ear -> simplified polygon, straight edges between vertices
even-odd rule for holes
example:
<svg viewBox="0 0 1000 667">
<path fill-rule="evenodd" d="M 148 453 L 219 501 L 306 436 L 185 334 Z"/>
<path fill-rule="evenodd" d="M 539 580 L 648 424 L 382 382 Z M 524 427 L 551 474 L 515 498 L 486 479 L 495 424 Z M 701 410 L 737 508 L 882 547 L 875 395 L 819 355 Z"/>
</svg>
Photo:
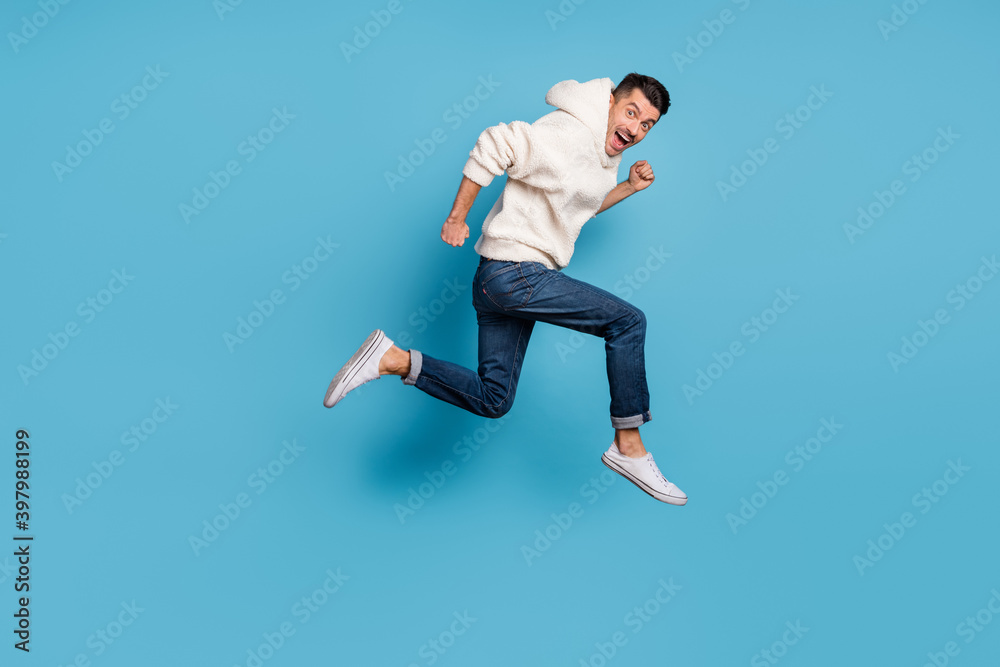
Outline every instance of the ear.
<svg viewBox="0 0 1000 667">
<path fill-rule="evenodd" d="M 614 101 L 614 94 L 612 93 L 610 94 L 609 105 L 609 112 L 612 107 L 613 107 Z"/>
</svg>

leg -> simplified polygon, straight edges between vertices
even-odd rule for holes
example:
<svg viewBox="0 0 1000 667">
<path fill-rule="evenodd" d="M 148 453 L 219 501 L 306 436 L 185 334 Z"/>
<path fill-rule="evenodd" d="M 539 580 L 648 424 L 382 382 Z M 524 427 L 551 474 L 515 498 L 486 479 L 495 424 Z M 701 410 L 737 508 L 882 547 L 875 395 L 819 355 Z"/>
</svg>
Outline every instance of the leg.
<svg viewBox="0 0 1000 667">
<path fill-rule="evenodd" d="M 380 364 L 380 373 L 401 375 L 404 383 L 412 385 L 430 395 L 481 416 L 498 419 L 512 407 L 526 350 L 534 325 L 532 320 L 514 317 L 482 309 L 474 297 L 478 326 L 478 371 L 474 372 L 460 365 L 412 349 L 407 353 L 394 345 L 383 357 Z M 474 278 L 473 290 L 477 289 L 478 278 Z"/>
<path fill-rule="evenodd" d="M 403 377 L 407 376 L 410 372 L 411 366 L 411 356 L 409 351 L 404 351 L 394 344 L 386 352 L 381 359 L 379 365 L 379 374 L 384 375 L 388 374 L 399 375 Z"/>
<path fill-rule="evenodd" d="M 420 359 L 418 372 L 414 372 L 413 367 L 404 381 L 435 397 L 479 415 L 497 419 L 509 411 L 513 403 L 526 350 L 534 325 L 533 321 L 487 315 L 479 317 L 479 363 L 477 373 L 455 363 L 436 358 L 416 350 L 410 351 L 412 357 Z"/>
<path fill-rule="evenodd" d="M 411 353 L 394 345 L 382 359 L 379 369 L 381 375 L 388 374 L 398 375 L 405 378 L 411 371 Z M 637 427 L 624 429 L 615 429 L 614 443 L 622 453 L 630 457 L 636 458 L 644 456 L 647 452 L 643 444 Z M 499 360 L 488 364 L 482 363 L 486 357 L 481 356 L 480 371 L 479 377 L 484 377 L 484 372 L 489 365 L 500 364 Z M 513 390 L 511 400 L 507 405 L 508 409 L 513 398 Z M 513 386 L 517 387 L 512 375 Z"/>
<path fill-rule="evenodd" d="M 615 429 L 614 443 L 623 454 L 630 457 L 636 458 L 644 456 L 647 452 L 640 437 L 638 428 L 633 428 L 629 429 Z"/>
<path fill-rule="evenodd" d="M 486 270 L 487 278 L 477 289 L 483 303 L 504 314 L 545 322 L 604 338 L 610 396 L 610 415 L 616 438 L 629 453 L 641 457 L 645 452 L 638 434 L 638 427 L 651 419 L 644 355 L 646 318 L 641 310 L 609 292 L 546 267 L 539 262 L 520 262 L 496 279 Z M 511 284 L 524 286 L 507 292 Z"/>
<path fill-rule="evenodd" d="M 452 363 L 441 361 L 411 349 L 410 369 L 403 382 L 415 385 L 430 394 L 476 413 L 496 417 L 506 412 L 512 403 L 526 346 L 535 321 L 542 321 L 605 338 L 612 427 L 616 430 L 615 441 L 602 458 L 604 464 L 656 499 L 674 505 L 685 505 L 687 495 L 664 477 L 639 438 L 638 427 L 651 419 L 644 359 L 646 320 L 642 311 L 610 293 L 534 262 L 510 262 L 482 258 L 472 285 L 473 299 L 479 325 L 480 361 L 478 374 Z"/>
</svg>

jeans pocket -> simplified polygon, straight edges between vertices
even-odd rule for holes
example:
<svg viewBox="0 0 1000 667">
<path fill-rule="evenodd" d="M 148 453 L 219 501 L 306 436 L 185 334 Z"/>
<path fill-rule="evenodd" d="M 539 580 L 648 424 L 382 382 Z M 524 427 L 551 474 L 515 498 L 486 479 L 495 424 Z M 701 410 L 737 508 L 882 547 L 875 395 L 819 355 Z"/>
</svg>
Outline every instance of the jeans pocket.
<svg viewBox="0 0 1000 667">
<path fill-rule="evenodd" d="M 532 286 L 524 275 L 520 263 L 513 262 L 508 266 L 498 269 L 480 282 L 480 288 L 485 296 L 498 308 L 505 311 L 524 307 L 530 298 L 533 290 Z"/>
<path fill-rule="evenodd" d="M 488 260 L 479 267 L 480 277 L 480 282 L 484 285 L 501 275 L 518 268 L 518 263 L 516 262 L 501 260 Z"/>
</svg>

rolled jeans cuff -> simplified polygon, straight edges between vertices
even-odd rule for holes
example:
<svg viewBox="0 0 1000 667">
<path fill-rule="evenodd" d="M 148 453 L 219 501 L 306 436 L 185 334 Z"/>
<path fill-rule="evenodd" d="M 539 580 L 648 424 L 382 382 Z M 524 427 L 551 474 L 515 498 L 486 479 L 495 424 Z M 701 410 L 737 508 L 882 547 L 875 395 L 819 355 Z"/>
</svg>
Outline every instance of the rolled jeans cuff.
<svg viewBox="0 0 1000 667">
<path fill-rule="evenodd" d="M 407 376 L 402 378 L 403 383 L 409 385 L 415 385 L 421 370 L 422 364 L 422 355 L 420 351 L 413 349 L 409 350 L 411 365 L 410 371 Z"/>
<path fill-rule="evenodd" d="M 620 429 L 637 428 L 646 422 L 651 421 L 651 414 L 649 410 L 647 410 L 643 413 L 629 417 L 622 418 L 611 416 L 612 427 L 616 429 Z"/>
</svg>

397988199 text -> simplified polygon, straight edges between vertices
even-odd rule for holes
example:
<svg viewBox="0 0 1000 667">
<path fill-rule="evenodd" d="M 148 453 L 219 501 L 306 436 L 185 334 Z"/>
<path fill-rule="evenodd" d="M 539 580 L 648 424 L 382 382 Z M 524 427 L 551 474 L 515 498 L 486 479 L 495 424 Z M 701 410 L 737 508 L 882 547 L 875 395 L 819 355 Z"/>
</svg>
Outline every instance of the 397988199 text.
<svg viewBox="0 0 1000 667">
<path fill-rule="evenodd" d="M 30 548 L 33 537 L 23 534 L 29 529 L 30 513 L 29 495 L 30 457 L 29 433 L 25 429 L 16 430 L 15 469 L 15 528 L 22 533 L 13 536 L 14 546 L 13 554 L 17 561 L 17 576 L 14 581 L 14 590 L 17 595 L 16 602 L 16 610 L 13 616 L 15 624 L 13 631 L 15 638 L 14 648 L 29 652 L 30 634 L 30 617 L 28 592 L 30 592 Z"/>
</svg>

